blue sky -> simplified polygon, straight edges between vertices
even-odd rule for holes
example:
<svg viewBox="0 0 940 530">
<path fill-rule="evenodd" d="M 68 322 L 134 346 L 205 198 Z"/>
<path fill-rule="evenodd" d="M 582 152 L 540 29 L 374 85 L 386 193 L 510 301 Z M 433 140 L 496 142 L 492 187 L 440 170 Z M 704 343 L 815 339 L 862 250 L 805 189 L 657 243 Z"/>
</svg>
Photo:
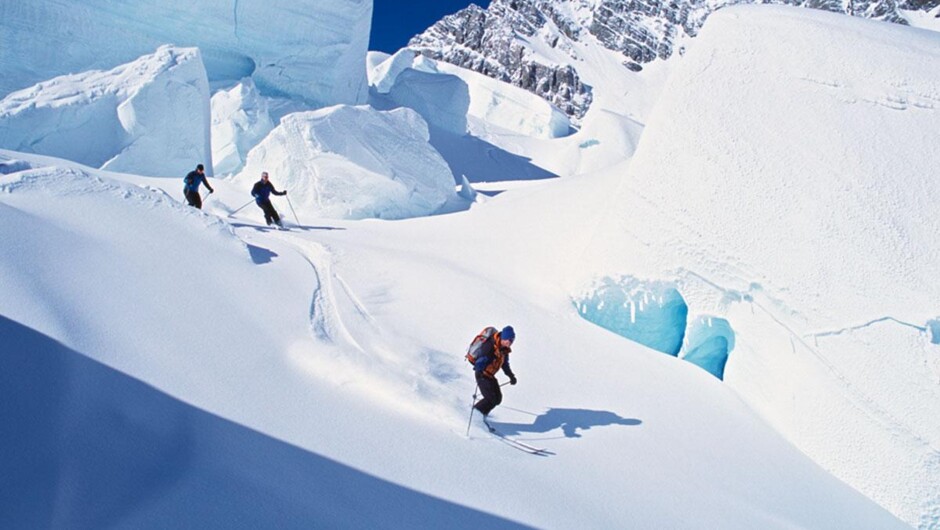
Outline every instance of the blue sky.
<svg viewBox="0 0 940 530">
<path fill-rule="evenodd" d="M 454 13 L 472 3 L 486 8 L 489 4 L 489 0 L 472 1 L 468 0 L 374 0 L 372 27 L 369 49 L 392 53 L 405 46 L 411 37 L 423 31 L 428 27 L 446 15 Z"/>
</svg>

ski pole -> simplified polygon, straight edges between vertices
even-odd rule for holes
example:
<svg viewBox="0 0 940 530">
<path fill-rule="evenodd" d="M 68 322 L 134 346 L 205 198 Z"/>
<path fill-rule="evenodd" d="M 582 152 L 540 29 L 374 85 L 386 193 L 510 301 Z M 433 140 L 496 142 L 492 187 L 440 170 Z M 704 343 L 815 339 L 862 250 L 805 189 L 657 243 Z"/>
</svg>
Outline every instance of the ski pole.
<svg viewBox="0 0 940 530">
<path fill-rule="evenodd" d="M 228 213 L 228 217 L 230 217 L 239 211 L 243 209 L 249 205 L 250 203 L 254 202 L 254 199 L 252 199 L 247 202 L 243 205 L 235 210 L 229 214 Z"/>
<path fill-rule="evenodd" d="M 479 386 L 477 385 L 474 392 L 473 397 L 473 402 L 471 403 L 471 407 L 466 436 L 469 436 L 470 429 L 472 422 L 472 416 L 475 409 L 474 406 L 476 402 Z"/>
<path fill-rule="evenodd" d="M 301 224 L 294 209 L 290 200 L 289 196 L 285 195 L 285 197 L 287 200 L 293 214 L 298 225 L 299 226 L 301 226 Z"/>
</svg>

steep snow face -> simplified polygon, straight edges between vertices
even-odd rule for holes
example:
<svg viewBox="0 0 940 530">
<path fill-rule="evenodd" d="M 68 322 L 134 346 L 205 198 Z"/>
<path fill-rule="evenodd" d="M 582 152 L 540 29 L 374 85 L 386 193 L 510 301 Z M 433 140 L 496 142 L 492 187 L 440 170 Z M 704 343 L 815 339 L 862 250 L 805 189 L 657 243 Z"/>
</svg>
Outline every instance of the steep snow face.
<svg viewBox="0 0 940 530">
<path fill-rule="evenodd" d="M 163 44 L 199 47 L 203 54 L 210 80 L 252 77 L 264 93 L 283 94 L 300 97 L 316 104 L 363 103 L 366 96 L 364 62 L 371 22 L 372 0 L 240 0 L 235 2 L 212 0 L 194 2 L 176 1 L 147 4 L 92 0 L 67 0 L 59 2 L 3 2 L 0 6 L 0 63 L 5 69 L 0 81 L 0 95 L 64 74 L 95 69 L 108 69 L 149 52 Z"/>
<path fill-rule="evenodd" d="M 513 84 L 539 95 L 565 111 L 576 122 L 580 122 L 589 108 L 597 103 L 597 91 L 607 89 L 599 84 L 590 61 L 584 62 L 593 46 L 611 52 L 611 64 L 605 74 L 630 78 L 658 59 L 666 59 L 682 48 L 684 39 L 695 36 L 710 13 L 725 6 L 753 2 L 749 0 L 684 0 L 673 2 L 622 0 L 494 0 L 486 10 L 474 5 L 444 18 L 410 41 L 409 47 L 433 58 L 455 64 Z M 922 15 L 937 6 L 936 1 L 861 0 L 856 2 L 801 0 L 785 0 L 780 2 L 905 24 L 911 19 L 921 24 L 930 24 Z"/>
<path fill-rule="evenodd" d="M 724 318 L 734 331 L 735 345 L 725 368 L 725 382 L 799 447 L 829 470 L 912 525 L 929 529 L 940 524 L 940 393 L 937 345 L 931 342 L 926 323 L 936 317 L 940 296 L 940 207 L 935 155 L 940 139 L 940 34 L 809 10 L 773 6 L 731 7 L 713 15 L 673 74 L 647 126 L 635 156 L 583 258 L 599 275 L 630 274 L 673 281 L 693 312 Z"/>
<path fill-rule="evenodd" d="M 211 153 L 209 136 L 209 88 L 199 50 L 162 46 L 154 53 L 107 71 L 95 71 L 58 77 L 10 94 L 0 101 L 0 146 L 18 151 L 56 156 L 100 168 L 152 176 L 179 176 L 202 162 L 211 169 Z"/>
<path fill-rule="evenodd" d="M 277 187 L 288 189 L 298 211 L 329 218 L 372 218 L 397 219 L 433 213 L 455 194 L 455 181 L 446 163 L 430 145 L 427 125 L 416 112 L 406 107 L 382 112 L 368 107 L 337 106 L 310 112 L 294 113 L 284 117 L 268 137 L 250 152 L 244 169 L 234 180 L 247 188 L 257 180 L 262 171 L 268 171 Z"/>
<path fill-rule="evenodd" d="M 217 91 L 211 98 L 212 127 L 211 132 L 212 156 L 215 174 L 229 174 L 238 172 L 243 166 L 249 150 L 259 143 L 275 126 L 270 114 L 268 101 L 260 95 L 249 77 L 230 89 Z"/>
<path fill-rule="evenodd" d="M 548 102 L 522 89 L 464 68 L 416 54 L 413 50 L 404 49 L 374 66 L 370 71 L 370 84 L 378 94 L 392 94 L 402 90 L 414 91 L 423 87 L 404 87 L 404 80 L 399 78 L 410 71 L 418 71 L 443 77 L 454 76 L 463 81 L 469 92 L 469 106 L 463 109 L 465 114 L 486 124 L 529 137 L 547 139 L 565 136 L 570 132 L 570 122 L 566 115 Z M 421 113 L 428 122 L 434 117 Z M 460 133 L 466 132 L 466 122 L 463 129 Z M 435 87 L 425 87 L 426 91 Z"/>
</svg>

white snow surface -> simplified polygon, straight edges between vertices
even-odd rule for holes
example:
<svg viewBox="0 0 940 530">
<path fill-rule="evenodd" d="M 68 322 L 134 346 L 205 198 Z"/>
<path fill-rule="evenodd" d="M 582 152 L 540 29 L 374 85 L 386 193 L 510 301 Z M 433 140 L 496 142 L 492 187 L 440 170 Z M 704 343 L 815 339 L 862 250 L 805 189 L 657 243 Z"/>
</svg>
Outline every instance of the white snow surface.
<svg viewBox="0 0 940 530">
<path fill-rule="evenodd" d="M 813 11 L 761 6 L 718 11 L 674 69 L 655 108 L 634 112 L 617 107 L 617 81 L 604 85 L 605 60 L 584 55 L 601 95 L 578 134 L 551 140 L 521 136 L 471 116 L 469 129 L 489 132 L 487 157 L 511 144 L 518 157 L 565 170 L 565 178 L 512 180 L 511 169 L 494 172 L 503 181 L 463 183 L 459 198 L 446 164 L 428 145 L 428 126 L 415 111 L 343 106 L 290 114 L 249 154 L 245 168 L 232 179 L 215 179 L 202 212 L 183 205 L 179 181 L 97 169 L 62 159 L 0 149 L 0 427 L 16 436 L 0 436 L 0 528 L 163 528 L 184 525 L 202 528 L 484 528 L 936 528 L 940 523 L 937 493 L 940 369 L 936 179 L 938 34 Z M 723 319 L 731 351 L 723 382 L 693 364 L 646 348 L 580 318 L 573 297 L 606 276 L 677 287 L 695 318 Z M 517 330 L 511 361 L 520 383 L 503 388 L 504 401 L 490 416 L 496 428 L 550 453 L 533 457 L 505 444 L 467 422 L 475 381 L 462 352 L 483 326 L 510 324 Z M 263 169 L 289 194 L 301 222 L 282 232 L 266 228 L 247 191 Z M 654 101 L 659 91 L 626 95 L 623 101 Z M 357 219 L 398 212 L 405 220 Z"/>
<path fill-rule="evenodd" d="M 10 94 L 0 101 L 0 146 L 18 151 L 57 156 L 99 168 L 155 176 L 177 176 L 191 170 L 200 162 L 211 168 L 209 122 L 209 88 L 200 53 L 198 49 L 163 46 L 151 54 L 107 71 L 94 71 L 58 77 Z"/>
<path fill-rule="evenodd" d="M 245 167 L 233 180 L 247 190 L 258 180 L 262 171 L 268 171 L 275 186 L 288 188 L 298 214 L 338 219 L 384 218 L 391 219 L 428 215 L 435 212 L 456 196 L 454 178 L 444 160 L 428 143 L 429 136 L 427 125 L 417 113 L 407 107 L 382 112 L 365 106 L 341 106 L 289 114 L 282 119 L 280 125 L 249 153 Z"/>
<path fill-rule="evenodd" d="M 212 127 L 211 132 L 212 156 L 215 174 L 235 174 L 243 167 L 249 151 L 267 136 L 275 125 L 270 113 L 268 100 L 259 94 L 251 78 L 246 78 L 230 89 L 217 91 L 211 98 Z"/>
<path fill-rule="evenodd" d="M 927 322 L 937 314 L 940 297 L 940 216 L 936 157 L 940 128 L 940 34 L 808 10 L 763 6 L 725 9 L 712 16 L 669 81 L 645 129 L 636 154 L 582 256 L 592 274 L 637 276 L 679 282 L 691 312 L 717 314 L 728 320 L 738 340 L 726 366 L 725 381 L 793 443 L 839 477 L 916 527 L 935 528 L 940 524 L 940 351 L 927 337 Z"/>
<path fill-rule="evenodd" d="M 263 92 L 298 97 L 319 105 L 364 103 L 367 94 L 364 57 L 367 51 L 372 12 L 372 0 L 212 0 L 190 1 L 170 0 L 152 4 L 103 0 L 62 0 L 54 2 L 0 2 L 0 63 L 4 68 L 0 81 L 0 96 L 56 76 L 95 69 L 109 69 L 118 64 L 128 62 L 165 44 L 201 48 L 210 80 L 236 80 L 250 75 Z"/>
<path fill-rule="evenodd" d="M 252 211 L 228 221 L 218 217 L 244 196 L 222 186 L 201 213 L 152 188 L 167 181 L 102 173 L 75 167 L 23 169 L 0 178 L 0 232 L 5 243 L 0 278 L 0 320 L 5 338 L 0 405 L 5 425 L 21 435 L 3 439 L 5 486 L 0 521 L 10 527 L 98 525 L 157 528 L 178 520 L 209 528 L 326 526 L 456 528 L 536 526 L 647 527 L 904 527 L 890 514 L 829 475 L 769 428 L 728 388 L 698 368 L 644 348 L 591 325 L 574 315 L 565 291 L 547 281 L 553 269 L 524 251 L 564 235 L 562 223 L 511 223 L 520 205 L 540 196 L 534 189 L 489 201 L 462 214 L 387 223 L 318 220 L 288 232 L 265 231 Z M 521 383 L 505 389 L 506 401 L 492 416 L 498 428 L 554 453 L 543 458 L 517 451 L 478 429 L 465 436 L 474 381 L 461 352 L 480 327 L 508 323 L 518 329 L 513 365 Z M 582 207 L 601 199 L 591 190 L 576 197 Z M 526 229 L 538 229 L 524 246 L 515 243 Z M 67 269 L 54 256 L 68 256 Z"/>
</svg>

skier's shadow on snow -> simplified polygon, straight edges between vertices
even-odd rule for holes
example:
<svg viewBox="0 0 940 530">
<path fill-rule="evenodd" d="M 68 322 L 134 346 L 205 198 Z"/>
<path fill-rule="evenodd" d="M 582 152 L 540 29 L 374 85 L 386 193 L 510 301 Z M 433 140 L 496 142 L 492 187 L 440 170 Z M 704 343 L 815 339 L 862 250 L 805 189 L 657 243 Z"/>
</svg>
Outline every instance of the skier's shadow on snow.
<svg viewBox="0 0 940 530">
<path fill-rule="evenodd" d="M 613 412 L 583 409 L 553 408 L 537 416 L 533 424 L 504 423 L 492 421 L 493 426 L 506 434 L 519 435 L 530 433 L 548 433 L 560 428 L 567 438 L 581 438 L 579 431 L 586 431 L 595 427 L 603 427 L 616 425 L 627 426 L 633 426 L 642 424 L 641 420 L 633 418 L 623 418 Z"/>
<path fill-rule="evenodd" d="M 278 254 L 266 248 L 260 247 L 254 245 L 248 244 L 248 250 L 253 263 L 258 264 L 263 264 L 270 263 L 274 257 L 278 257 Z"/>
</svg>

